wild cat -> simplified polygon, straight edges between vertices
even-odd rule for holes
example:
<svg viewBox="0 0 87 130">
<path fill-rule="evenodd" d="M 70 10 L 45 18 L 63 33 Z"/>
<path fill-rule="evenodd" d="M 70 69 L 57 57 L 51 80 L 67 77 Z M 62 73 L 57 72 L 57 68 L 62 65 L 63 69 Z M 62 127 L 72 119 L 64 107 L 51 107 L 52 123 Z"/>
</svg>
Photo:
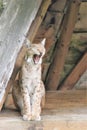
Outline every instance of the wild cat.
<svg viewBox="0 0 87 130">
<path fill-rule="evenodd" d="M 41 119 L 40 115 L 41 111 L 41 102 L 42 98 L 45 94 L 45 90 L 44 85 L 41 79 L 41 67 L 42 59 L 45 53 L 45 49 L 44 44 L 45 46 L 45 40 L 47 39 L 44 39 L 40 42 L 42 43 L 36 44 L 32 44 L 28 47 L 24 60 L 21 70 L 19 73 L 19 81 L 16 81 L 14 84 L 12 92 L 13 97 L 14 101 L 17 106 L 21 111 L 21 115 L 22 115 L 24 120 L 39 120 Z"/>
</svg>

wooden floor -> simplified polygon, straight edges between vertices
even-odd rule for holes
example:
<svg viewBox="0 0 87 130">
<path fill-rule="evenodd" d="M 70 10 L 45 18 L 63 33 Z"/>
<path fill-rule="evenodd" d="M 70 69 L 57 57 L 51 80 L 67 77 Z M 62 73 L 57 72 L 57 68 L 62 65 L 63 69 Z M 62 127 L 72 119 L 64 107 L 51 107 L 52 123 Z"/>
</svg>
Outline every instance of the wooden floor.
<svg viewBox="0 0 87 130">
<path fill-rule="evenodd" d="M 57 92 L 47 92 L 46 97 L 46 104 L 44 109 L 42 112 L 41 117 L 42 117 L 41 121 L 23 121 L 22 118 L 19 113 L 15 110 L 10 110 L 4 109 L 0 114 L 0 130 L 87 130 L 87 94 L 86 90 L 73 90 L 75 91 Z"/>
</svg>

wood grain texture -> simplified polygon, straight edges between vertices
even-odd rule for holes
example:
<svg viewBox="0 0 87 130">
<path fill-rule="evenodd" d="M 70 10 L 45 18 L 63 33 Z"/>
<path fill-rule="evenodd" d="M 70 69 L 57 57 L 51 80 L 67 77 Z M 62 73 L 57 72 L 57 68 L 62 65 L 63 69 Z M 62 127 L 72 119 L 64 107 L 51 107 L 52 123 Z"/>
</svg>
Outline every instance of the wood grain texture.
<svg viewBox="0 0 87 130">
<path fill-rule="evenodd" d="M 51 3 L 51 0 L 43 0 L 43 1 L 40 7 L 36 17 L 31 26 L 27 35 L 28 38 L 32 43 L 33 41 L 40 26 L 43 20 L 45 15 L 46 15 L 47 10 Z"/>
<path fill-rule="evenodd" d="M 57 32 L 58 32 L 61 22 L 61 21 L 63 17 L 63 13 L 64 15 L 63 11 L 65 10 L 66 0 L 62 0 L 60 1 L 52 1 L 52 2 L 46 13 L 45 17 L 37 33 L 34 41 L 39 41 L 43 38 L 46 37 L 47 41 L 46 39 L 46 45 L 45 45 L 47 53 L 50 49 L 51 47 L 51 46 L 55 44 Z"/>
<path fill-rule="evenodd" d="M 45 100 L 46 98 L 46 103 L 44 107 L 44 109 L 58 109 L 62 108 L 66 107 L 64 108 L 68 107 L 69 108 L 84 106 L 86 105 L 87 96 L 87 92 L 84 90 L 69 90 L 65 91 L 48 91 L 46 92 L 46 96 Z M 15 106 L 12 98 L 12 94 L 10 93 L 8 96 L 4 105 L 5 108 L 14 109 L 15 109 Z M 79 103 L 80 102 L 82 103 Z"/>
<path fill-rule="evenodd" d="M 18 112 L 14 110 L 3 110 L 0 114 L 0 129 L 13 130 L 17 130 L 15 129 L 22 130 L 28 130 L 26 129 L 33 130 L 83 130 L 81 129 L 87 130 L 87 91 L 83 90 L 84 91 L 78 90 L 80 91 L 76 90 L 71 91 L 67 90 L 69 91 L 61 91 L 47 92 L 46 95 L 46 104 L 44 109 L 43 110 L 41 115 L 42 119 L 41 121 L 27 121 L 27 122 L 22 120 L 22 118 Z"/>
<path fill-rule="evenodd" d="M 33 40 L 38 29 L 43 19 L 49 5 L 51 1 L 50 0 L 48 1 L 44 0 L 42 3 L 40 8 L 35 19 L 30 27 L 30 28 L 27 34 L 27 38 L 32 42 L 33 42 Z M 20 51 L 17 57 L 14 69 L 10 80 L 7 86 L 7 88 L 10 88 L 12 85 L 15 79 L 17 74 L 21 67 L 25 53 L 26 53 L 26 47 L 24 44 Z M 2 101 L 2 105 L 5 98 L 8 93 L 8 91 L 6 91 L 6 93 Z M 39 6 L 41 2 L 40 2 L 38 6 L 39 8 Z M 38 22 L 38 26 L 37 24 Z"/>
<path fill-rule="evenodd" d="M 43 70 L 42 74 L 42 78 L 44 82 L 46 78 L 46 77 L 49 67 L 48 65 L 50 65 L 50 62 L 52 58 L 52 55 L 53 49 L 55 45 L 57 38 L 57 33 L 58 33 L 62 18 L 63 18 L 64 13 L 63 11 L 65 10 L 66 6 L 66 0 L 63 0 L 59 1 L 52 1 L 52 2 L 49 7 L 43 20 L 40 27 L 39 28 L 34 40 L 35 43 L 37 43 L 41 41 L 44 37 L 46 38 L 46 42 L 45 46 L 46 50 L 46 54 L 45 54 L 43 62 L 45 65 L 46 66 L 42 65 L 44 66 L 42 72 Z"/>
<path fill-rule="evenodd" d="M 60 90 L 65 90 L 72 89 L 77 82 L 80 78 L 83 73 L 87 70 L 87 53 L 85 53 L 81 60 L 79 62 L 76 66 L 72 71 L 65 81 L 60 87 Z"/>
<path fill-rule="evenodd" d="M 46 79 L 46 86 L 47 90 L 56 90 L 58 87 L 61 75 L 64 65 L 66 56 L 67 56 L 69 44 L 72 36 L 73 30 L 74 29 L 77 18 L 78 13 L 80 5 L 80 0 L 72 0 L 74 1 L 70 1 L 70 4 L 65 16 L 62 26 L 63 26 L 63 29 L 62 29 L 60 37 L 57 43 L 57 45 L 55 49 L 54 56 L 52 63 L 49 69 L 48 75 Z"/>
<path fill-rule="evenodd" d="M 31 24 L 34 19 L 40 5 L 41 1 L 42 0 L 37 0 L 36 2 L 33 0 L 32 1 L 28 0 L 19 0 L 13 1 L 15 0 L 10 0 L 8 3 L 8 5 L 3 12 L 0 18 L 0 111 L 2 107 L 2 105 L 6 97 L 6 96 L 3 95 L 7 95 L 6 91 L 6 87 L 9 80 L 11 76 L 14 66 L 18 53 L 23 44 L 24 38 L 25 40 L 25 36 L 27 33 L 28 29 L 29 29 Z"/>
</svg>

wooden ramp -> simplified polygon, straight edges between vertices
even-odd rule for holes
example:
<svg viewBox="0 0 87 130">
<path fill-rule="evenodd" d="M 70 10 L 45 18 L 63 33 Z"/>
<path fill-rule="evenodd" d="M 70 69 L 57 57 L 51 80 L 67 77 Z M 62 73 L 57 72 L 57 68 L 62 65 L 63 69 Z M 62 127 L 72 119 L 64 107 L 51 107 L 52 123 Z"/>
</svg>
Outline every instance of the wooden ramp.
<svg viewBox="0 0 87 130">
<path fill-rule="evenodd" d="M 41 115 L 42 119 L 41 121 L 23 121 L 22 118 L 19 113 L 15 110 L 10 110 L 4 109 L 0 114 L 0 130 L 87 130 L 87 97 L 86 90 L 73 90 L 71 91 L 67 91 L 63 92 L 57 91 L 59 92 L 47 92 L 46 97 L 46 104 L 44 110 L 43 110 Z"/>
</svg>

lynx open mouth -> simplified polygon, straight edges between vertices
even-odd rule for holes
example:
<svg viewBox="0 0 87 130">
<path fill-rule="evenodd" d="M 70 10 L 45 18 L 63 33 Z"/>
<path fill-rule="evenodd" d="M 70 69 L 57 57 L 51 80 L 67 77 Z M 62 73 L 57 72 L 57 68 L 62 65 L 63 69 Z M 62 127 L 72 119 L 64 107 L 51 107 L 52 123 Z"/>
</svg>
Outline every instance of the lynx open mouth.
<svg viewBox="0 0 87 130">
<path fill-rule="evenodd" d="M 40 55 L 34 54 L 33 56 L 33 60 L 35 64 L 39 64 L 38 63 L 42 55 L 41 53 Z"/>
</svg>

